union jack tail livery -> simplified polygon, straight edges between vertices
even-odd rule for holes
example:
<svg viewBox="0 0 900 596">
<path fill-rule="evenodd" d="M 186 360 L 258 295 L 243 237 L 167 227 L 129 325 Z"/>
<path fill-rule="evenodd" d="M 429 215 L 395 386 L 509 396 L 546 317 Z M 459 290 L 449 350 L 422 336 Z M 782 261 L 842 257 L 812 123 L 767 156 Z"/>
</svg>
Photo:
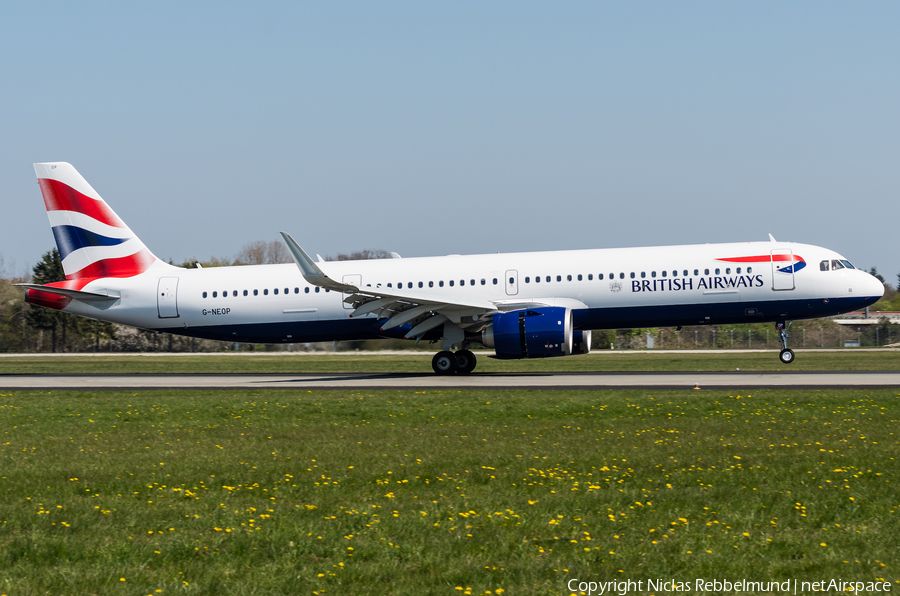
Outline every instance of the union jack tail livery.
<svg viewBox="0 0 900 596">
<path fill-rule="evenodd" d="M 35 170 L 67 280 L 81 280 L 108 277 L 131 277 L 142 273 L 158 260 L 77 171 L 67 162 L 34 163 Z"/>
</svg>

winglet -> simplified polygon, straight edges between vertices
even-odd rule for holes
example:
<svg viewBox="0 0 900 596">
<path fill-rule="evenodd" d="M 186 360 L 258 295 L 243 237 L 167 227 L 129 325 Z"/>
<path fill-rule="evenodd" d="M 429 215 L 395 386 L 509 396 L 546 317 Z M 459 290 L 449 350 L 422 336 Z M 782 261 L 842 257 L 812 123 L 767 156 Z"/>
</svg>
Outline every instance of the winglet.
<svg viewBox="0 0 900 596">
<path fill-rule="evenodd" d="M 340 283 L 333 280 L 326 275 L 288 233 L 284 232 L 280 233 L 291 254 L 294 261 L 306 281 L 313 285 L 336 291 L 348 293 L 354 293 L 358 291 L 357 287 L 352 285 Z"/>
<path fill-rule="evenodd" d="M 770 233 L 768 234 L 769 240 L 769 241 L 774 243 L 777 242 L 773 235 Z"/>
</svg>

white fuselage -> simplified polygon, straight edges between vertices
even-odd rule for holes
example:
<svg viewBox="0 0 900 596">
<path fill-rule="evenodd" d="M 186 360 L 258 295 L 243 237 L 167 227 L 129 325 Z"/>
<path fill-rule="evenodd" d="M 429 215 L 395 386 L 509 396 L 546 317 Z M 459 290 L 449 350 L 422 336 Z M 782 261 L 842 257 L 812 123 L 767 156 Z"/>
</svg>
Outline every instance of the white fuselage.
<svg viewBox="0 0 900 596">
<path fill-rule="evenodd" d="M 331 279 L 377 293 L 382 288 L 426 297 L 489 301 L 502 310 L 526 303 L 571 307 L 576 329 L 592 329 L 765 322 L 828 316 L 861 308 L 879 299 L 884 288 L 873 276 L 856 269 L 831 264 L 847 261 L 831 250 L 809 245 L 780 242 L 741 243 L 432 257 L 318 263 Z M 403 337 L 408 325 L 381 333 L 378 314 L 350 318 L 353 309 L 340 293 L 309 284 L 295 264 L 182 269 L 158 262 L 144 273 L 130 278 L 105 278 L 92 281 L 83 290 L 121 296 L 102 307 L 73 300 L 64 310 L 80 315 L 153 330 L 231 341 L 266 342 L 296 342 Z M 781 260 L 761 260 L 773 254 L 781 255 Z"/>
</svg>

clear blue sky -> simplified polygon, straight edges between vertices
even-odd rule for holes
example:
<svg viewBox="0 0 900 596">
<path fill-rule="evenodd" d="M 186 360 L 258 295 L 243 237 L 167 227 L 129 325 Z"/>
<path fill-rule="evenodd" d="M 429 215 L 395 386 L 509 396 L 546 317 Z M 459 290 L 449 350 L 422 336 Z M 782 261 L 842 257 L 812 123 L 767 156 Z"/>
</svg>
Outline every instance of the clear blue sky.
<svg viewBox="0 0 900 596">
<path fill-rule="evenodd" d="M 14 274 L 26 270 L 54 245 L 30 163 L 69 160 L 160 258 L 232 256 L 248 241 L 277 239 L 278 230 L 288 230 L 310 253 L 330 254 L 379 247 L 409 256 L 461 253 L 763 240 L 770 231 L 776 238 L 829 246 L 862 267 L 876 266 L 893 284 L 900 269 L 897 238 L 900 194 L 900 4 L 887 2 L 367 3 L 17 2 L 0 7 L 0 193 L 5 215 L 0 221 L 0 254 Z"/>
</svg>

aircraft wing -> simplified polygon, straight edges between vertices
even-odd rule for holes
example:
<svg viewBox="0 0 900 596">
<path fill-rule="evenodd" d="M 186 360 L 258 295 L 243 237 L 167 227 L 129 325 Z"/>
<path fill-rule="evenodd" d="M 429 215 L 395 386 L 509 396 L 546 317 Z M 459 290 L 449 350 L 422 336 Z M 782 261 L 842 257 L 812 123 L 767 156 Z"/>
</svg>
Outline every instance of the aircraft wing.
<svg viewBox="0 0 900 596">
<path fill-rule="evenodd" d="M 540 298 L 526 301 L 505 299 L 491 300 L 461 299 L 435 293 L 405 292 L 401 288 L 363 287 L 338 282 L 330 278 L 286 232 L 280 232 L 304 278 L 310 284 L 347 294 L 344 302 L 352 305 L 355 310 L 348 316 L 357 317 L 374 313 L 380 318 L 389 318 L 380 329 L 385 330 L 410 322 L 415 326 L 406 334 L 406 338 L 419 338 L 428 331 L 449 322 L 461 328 L 483 325 L 489 316 L 496 313 L 514 311 L 531 307 L 554 306 L 566 306 L 576 309 L 588 307 L 578 300 L 561 298 Z"/>
<path fill-rule="evenodd" d="M 308 283 L 331 290 L 341 292 L 349 295 L 344 301 L 355 308 L 350 317 L 363 316 L 372 313 L 389 319 L 380 329 L 387 330 L 411 321 L 417 323 L 406 337 L 415 338 L 446 322 L 451 322 L 461 327 L 466 327 L 479 324 L 484 316 L 501 311 L 493 301 L 454 298 L 433 293 L 404 292 L 401 288 L 361 287 L 334 281 L 309 256 L 287 232 L 280 232 L 295 262 Z"/>
</svg>

